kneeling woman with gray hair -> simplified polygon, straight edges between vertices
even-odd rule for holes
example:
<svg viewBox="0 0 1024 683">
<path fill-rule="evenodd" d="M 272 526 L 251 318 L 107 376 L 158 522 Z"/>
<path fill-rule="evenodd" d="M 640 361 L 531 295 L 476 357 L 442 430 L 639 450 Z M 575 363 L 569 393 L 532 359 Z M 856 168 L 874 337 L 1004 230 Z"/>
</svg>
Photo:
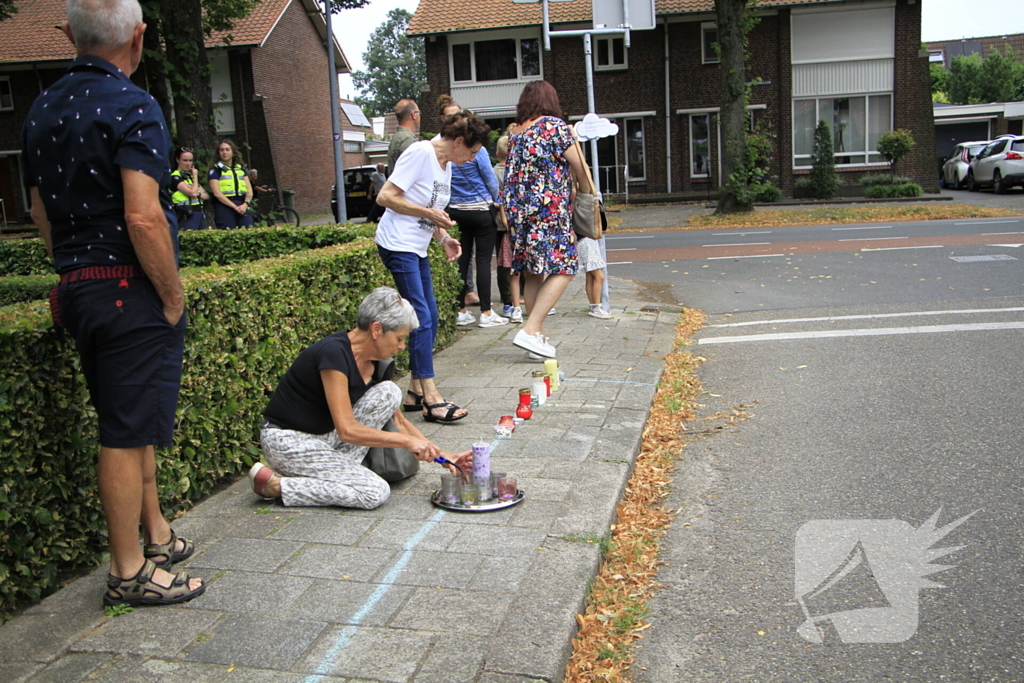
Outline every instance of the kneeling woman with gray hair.
<svg viewBox="0 0 1024 683">
<path fill-rule="evenodd" d="M 377 364 L 403 350 L 410 331 L 420 325 L 412 305 L 391 287 L 379 287 L 369 294 L 359 306 L 356 329 L 335 333 L 304 349 L 282 378 L 263 414 L 265 419 L 259 439 L 267 466 L 257 464 L 248 472 L 255 494 L 269 498 L 281 498 L 284 506 L 336 506 L 372 509 L 384 503 L 391 493 L 388 482 L 361 464 L 370 446 L 406 448 L 418 459 L 429 462 L 441 456 L 456 464 L 472 452 L 444 453 L 401 414 L 402 392 L 393 381 L 377 381 Z M 393 416 L 399 432 L 389 432 L 380 430 Z"/>
</svg>

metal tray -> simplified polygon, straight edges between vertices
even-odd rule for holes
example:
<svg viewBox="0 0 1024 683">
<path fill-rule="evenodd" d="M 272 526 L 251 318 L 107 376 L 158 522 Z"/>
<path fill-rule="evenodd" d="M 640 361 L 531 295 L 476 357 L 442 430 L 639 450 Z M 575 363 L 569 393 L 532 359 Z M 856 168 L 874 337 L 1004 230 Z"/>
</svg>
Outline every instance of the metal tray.
<svg viewBox="0 0 1024 683">
<path fill-rule="evenodd" d="M 461 503 L 452 504 L 448 504 L 440 500 L 440 490 L 433 491 L 430 501 L 436 506 L 449 510 L 463 512 L 488 512 L 507 508 L 516 505 L 522 501 L 525 495 L 524 490 L 520 488 L 513 499 L 506 501 L 501 501 L 495 500 L 468 506 Z"/>
</svg>

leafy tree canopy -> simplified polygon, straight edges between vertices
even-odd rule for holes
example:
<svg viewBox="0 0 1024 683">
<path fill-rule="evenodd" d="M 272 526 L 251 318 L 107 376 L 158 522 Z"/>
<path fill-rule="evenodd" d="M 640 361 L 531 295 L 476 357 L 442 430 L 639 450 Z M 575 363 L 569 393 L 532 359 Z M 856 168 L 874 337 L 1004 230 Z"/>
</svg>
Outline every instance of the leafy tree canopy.
<svg viewBox="0 0 1024 683">
<path fill-rule="evenodd" d="M 15 13 L 17 12 L 17 8 L 15 5 L 15 0 L 0 0 L 0 21 L 11 17 Z"/>
<path fill-rule="evenodd" d="M 984 59 L 978 53 L 953 59 L 948 76 L 946 93 L 950 102 L 957 104 L 975 104 L 1014 101 L 1024 98 L 1024 63 L 1017 52 L 1009 45 L 1002 53 L 997 49 Z M 933 71 L 933 93 L 935 84 Z"/>
<path fill-rule="evenodd" d="M 424 42 L 422 38 L 406 36 L 406 31 L 412 16 L 408 11 L 396 8 L 388 12 L 387 20 L 371 33 L 368 50 L 362 55 L 367 71 L 352 72 L 354 85 L 363 93 L 354 99 L 370 116 L 379 116 L 393 110 L 395 104 L 402 98 L 419 98 L 421 86 L 426 84 L 426 74 Z"/>
</svg>

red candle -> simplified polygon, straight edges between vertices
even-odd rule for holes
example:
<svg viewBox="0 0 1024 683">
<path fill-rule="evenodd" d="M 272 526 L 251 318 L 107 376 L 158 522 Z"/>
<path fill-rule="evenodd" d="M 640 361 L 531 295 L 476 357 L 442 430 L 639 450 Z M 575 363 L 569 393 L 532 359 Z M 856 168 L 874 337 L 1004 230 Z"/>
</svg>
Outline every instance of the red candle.
<svg viewBox="0 0 1024 683">
<path fill-rule="evenodd" d="M 519 404 L 516 410 L 516 416 L 524 420 L 529 420 L 533 412 L 530 405 L 531 401 L 531 391 L 529 388 L 519 389 Z"/>
</svg>

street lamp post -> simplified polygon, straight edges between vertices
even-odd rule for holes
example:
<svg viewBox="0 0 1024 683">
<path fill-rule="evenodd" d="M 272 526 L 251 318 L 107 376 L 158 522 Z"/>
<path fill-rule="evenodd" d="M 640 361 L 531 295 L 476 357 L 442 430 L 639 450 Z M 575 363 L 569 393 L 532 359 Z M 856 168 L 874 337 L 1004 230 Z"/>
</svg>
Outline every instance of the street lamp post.
<svg viewBox="0 0 1024 683">
<path fill-rule="evenodd" d="M 332 30 L 332 23 L 331 0 L 325 0 L 326 46 L 328 55 L 330 94 L 335 176 L 335 194 L 337 210 L 336 219 L 340 222 L 347 222 L 347 214 L 345 188 L 343 178 L 343 157 L 339 113 L 339 100 L 337 75 L 334 51 L 334 38 Z"/>
</svg>

